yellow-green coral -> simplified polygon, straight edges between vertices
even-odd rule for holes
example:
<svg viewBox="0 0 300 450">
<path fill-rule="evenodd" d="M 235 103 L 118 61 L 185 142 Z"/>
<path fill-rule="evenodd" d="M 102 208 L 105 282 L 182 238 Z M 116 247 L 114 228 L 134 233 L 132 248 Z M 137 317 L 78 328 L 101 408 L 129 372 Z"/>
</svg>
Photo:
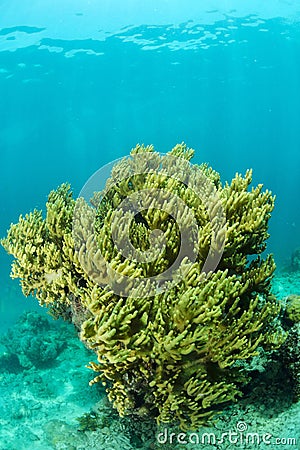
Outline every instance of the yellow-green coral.
<svg viewBox="0 0 300 450">
<path fill-rule="evenodd" d="M 259 348 L 277 348 L 284 340 L 284 333 L 277 319 L 280 307 L 276 299 L 270 295 L 270 284 L 275 265 L 272 256 L 262 259 L 260 255 L 266 246 L 268 222 L 274 203 L 274 197 L 260 185 L 249 189 L 252 179 L 251 170 L 244 177 L 237 174 L 230 184 L 222 186 L 219 175 L 205 164 L 200 166 L 182 165 L 180 161 L 189 161 L 195 152 L 180 143 L 169 154 L 176 159 L 172 167 L 164 168 L 164 159 L 151 147 L 137 146 L 131 151 L 132 158 L 125 158 L 115 165 L 103 193 L 95 193 L 90 204 L 83 199 L 73 200 L 69 185 L 65 184 L 49 194 L 46 219 L 37 211 L 20 218 L 19 223 L 12 225 L 1 245 L 15 257 L 11 277 L 20 278 L 24 295 L 33 294 L 56 315 L 71 319 L 80 330 L 80 338 L 97 353 L 98 363 L 90 363 L 90 367 L 99 373 L 91 383 L 101 381 L 107 388 L 109 398 L 121 414 L 151 414 L 160 422 L 178 421 L 183 429 L 194 428 L 204 422 L 225 403 L 241 395 L 241 385 L 247 382 L 246 369 L 241 370 L 238 360 L 248 360 L 257 353 Z M 165 280 L 158 277 L 175 262 L 181 243 L 178 221 L 188 228 L 192 219 L 196 224 L 188 238 L 191 243 L 196 241 L 195 259 L 189 265 L 184 257 L 178 262 L 177 283 L 165 284 L 168 288 L 159 289 Z M 147 206 L 132 219 L 130 214 L 115 211 L 127 197 L 138 203 L 137 193 L 151 189 L 161 191 L 161 209 L 149 196 Z M 216 270 L 207 274 L 203 269 L 210 250 L 216 253 L 222 249 L 223 253 Z M 157 277 L 157 290 L 149 296 L 149 277 Z M 130 258 L 126 258 L 115 245 L 115 239 L 124 244 Z M 137 160 L 133 156 L 151 154 L 151 171 L 142 157 Z M 210 192 L 216 190 L 226 220 L 220 213 L 220 206 Z M 132 247 L 141 255 L 146 253 L 149 257 L 142 261 L 136 257 Z M 179 209 L 169 213 L 175 195 Z M 166 243 L 163 253 L 158 253 L 162 240 Z M 162 233 L 153 239 L 152 231 L 159 229 Z M 120 172 L 124 175 L 121 181 L 116 181 Z M 202 197 L 196 194 L 201 187 Z"/>
<path fill-rule="evenodd" d="M 286 317 L 294 323 L 299 323 L 300 321 L 300 297 L 299 295 L 291 294 L 293 295 L 289 295 L 286 299 L 286 304 L 285 313 Z"/>
</svg>

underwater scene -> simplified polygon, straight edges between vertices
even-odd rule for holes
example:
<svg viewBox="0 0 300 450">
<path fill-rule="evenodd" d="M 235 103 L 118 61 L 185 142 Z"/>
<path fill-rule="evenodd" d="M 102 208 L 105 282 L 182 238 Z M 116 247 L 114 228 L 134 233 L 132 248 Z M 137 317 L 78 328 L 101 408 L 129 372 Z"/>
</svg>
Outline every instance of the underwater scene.
<svg viewBox="0 0 300 450">
<path fill-rule="evenodd" d="M 0 149 L 1 153 L 0 292 L 0 450 L 117 450 L 200 449 L 209 450 L 242 449 L 300 449 L 300 4 L 294 0 L 214 0 L 90 0 L 32 1 L 0 0 Z"/>
</svg>

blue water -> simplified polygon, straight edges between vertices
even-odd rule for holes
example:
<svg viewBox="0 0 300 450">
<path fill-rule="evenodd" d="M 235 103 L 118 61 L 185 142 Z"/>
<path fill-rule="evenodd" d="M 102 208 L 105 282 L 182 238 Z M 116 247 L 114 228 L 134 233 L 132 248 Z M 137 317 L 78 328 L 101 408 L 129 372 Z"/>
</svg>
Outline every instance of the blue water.
<svg viewBox="0 0 300 450">
<path fill-rule="evenodd" d="M 270 235 L 267 252 L 273 252 L 279 268 L 289 266 L 292 253 L 300 244 L 300 2 L 291 0 L 131 0 L 0 0 L 0 238 L 4 236 L 11 223 L 35 208 L 44 209 L 49 191 L 66 181 L 70 182 L 76 197 L 92 174 L 104 165 L 125 155 L 138 143 L 154 144 L 156 150 L 166 152 L 182 140 L 196 150 L 194 163 L 207 162 L 220 173 L 223 182 L 253 167 L 253 184 L 262 183 L 276 195 L 276 205 L 270 223 Z M 23 310 L 34 309 L 43 314 L 35 299 L 24 299 L 18 281 L 9 278 L 11 259 L 0 245 L 0 352 L 3 364 L 6 349 L 1 337 L 3 333 L 13 347 L 12 354 L 26 351 L 32 335 L 33 344 L 62 341 L 65 350 L 45 367 L 24 366 L 1 372 L 0 401 L 0 450 L 69 448 L 84 449 L 130 449 L 154 447 L 155 436 L 150 433 L 143 447 L 133 445 L 116 417 L 112 420 L 102 391 L 91 390 L 87 383 L 93 376 L 85 366 L 92 357 L 80 343 L 73 328 L 52 321 L 44 330 L 29 328 Z M 269 386 L 273 373 L 268 373 L 260 390 L 242 400 L 227 416 L 218 430 L 228 432 L 241 420 L 255 432 L 298 438 L 299 404 L 292 404 L 287 381 L 278 385 L 274 367 L 275 382 Z M 99 408 L 107 417 L 95 436 L 77 432 L 76 419 L 99 401 Z M 281 299 L 290 294 L 299 294 L 299 278 L 297 272 L 275 276 L 275 292 Z M 43 318 L 30 312 L 31 323 L 43 324 Z M 140 427 L 139 420 L 133 419 L 136 427 Z"/>
<path fill-rule="evenodd" d="M 158 151 L 166 152 L 178 142 L 184 141 L 196 150 L 195 162 L 206 161 L 221 173 L 223 181 L 229 180 L 237 173 L 253 167 L 255 183 L 261 182 L 278 196 L 270 227 L 269 251 L 274 252 L 278 265 L 288 263 L 292 251 L 300 245 L 300 210 L 299 206 L 300 170 L 300 4 L 290 1 L 255 2 L 251 1 L 212 2 L 144 1 L 103 1 L 21 2 L 2 0 L 0 7 L 0 93 L 1 207 L 0 236 L 4 235 L 11 222 L 16 222 L 20 214 L 36 208 L 43 208 L 49 191 L 65 181 L 69 181 L 77 195 L 90 175 L 103 165 L 128 153 L 136 143 L 153 143 Z M 8 282 L 10 259 L 1 248 L 1 282 L 4 287 Z"/>
</svg>

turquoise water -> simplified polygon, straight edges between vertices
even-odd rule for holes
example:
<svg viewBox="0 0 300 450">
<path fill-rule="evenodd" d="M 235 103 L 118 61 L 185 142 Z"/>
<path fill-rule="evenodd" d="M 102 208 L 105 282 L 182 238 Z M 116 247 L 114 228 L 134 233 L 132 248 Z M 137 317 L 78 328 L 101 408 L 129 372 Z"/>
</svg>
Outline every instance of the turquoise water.
<svg viewBox="0 0 300 450">
<path fill-rule="evenodd" d="M 187 2 L 185 7 L 179 2 L 144 2 L 147 7 L 139 8 L 137 2 L 103 2 L 101 7 L 95 2 L 61 2 L 59 7 L 49 2 L 38 8 L 30 5 L 16 6 L 11 2 L 2 2 L 0 20 L 0 128 L 2 205 L 1 236 L 21 212 L 26 212 L 34 206 L 42 207 L 48 191 L 64 181 L 69 181 L 77 193 L 90 175 L 105 163 L 124 155 L 138 142 L 153 143 L 159 151 L 165 152 L 178 142 L 184 141 L 197 150 L 196 161 L 208 161 L 221 174 L 224 181 L 249 167 L 254 168 L 254 182 L 262 182 L 278 196 L 271 226 L 272 235 L 270 243 L 279 259 L 286 259 L 299 244 L 299 207 L 300 77 L 300 37 L 297 2 L 274 2 L 264 11 L 263 4 L 255 9 L 252 2 L 244 2 L 242 10 L 237 6 L 241 2 L 230 2 L 225 9 L 220 0 L 218 8 L 196 6 L 197 2 Z"/>
<path fill-rule="evenodd" d="M 153 144 L 158 151 L 165 152 L 182 140 L 196 150 L 195 162 L 207 162 L 222 175 L 222 181 L 231 180 L 237 171 L 243 173 L 252 166 L 254 184 L 262 183 L 276 195 L 276 205 L 270 225 L 269 252 L 273 252 L 279 268 L 288 265 L 293 251 L 300 246 L 300 125 L 300 5 L 295 1 L 213 1 L 143 1 L 131 0 L 105 1 L 17 2 L 13 0 L 1 0 L 0 5 L 0 121 L 1 178 L 0 236 L 4 236 L 11 222 L 16 222 L 19 216 L 35 208 L 43 209 L 49 191 L 65 181 L 70 182 L 76 195 L 92 174 L 105 164 L 125 155 L 138 143 Z M 34 308 L 35 303 L 22 297 L 16 281 L 9 280 L 11 258 L 0 248 L 1 299 L 0 308 L 3 330 L 12 325 L 26 307 Z M 295 292 L 294 287 L 282 288 L 284 294 Z"/>
</svg>

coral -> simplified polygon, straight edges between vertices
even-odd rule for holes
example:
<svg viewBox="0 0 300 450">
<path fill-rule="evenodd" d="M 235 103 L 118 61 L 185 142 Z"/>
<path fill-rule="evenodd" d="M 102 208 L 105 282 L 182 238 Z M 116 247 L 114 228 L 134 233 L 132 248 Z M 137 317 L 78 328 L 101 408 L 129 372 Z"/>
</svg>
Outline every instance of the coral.
<svg viewBox="0 0 300 450">
<path fill-rule="evenodd" d="M 293 323 L 299 323 L 300 321 L 300 295 L 291 294 L 286 298 L 285 317 Z"/>
<path fill-rule="evenodd" d="M 293 253 L 292 252 L 291 261 L 291 269 L 294 271 L 300 271 L 300 248 L 296 248 L 298 249 L 295 249 Z"/>
<path fill-rule="evenodd" d="M 295 402 L 300 400 L 300 296 L 295 294 L 291 294 L 285 298 L 285 308 L 282 321 L 283 325 L 288 331 L 288 336 L 284 343 L 280 349 L 279 355 L 284 368 L 288 375 L 292 386 L 292 390 Z"/>
<path fill-rule="evenodd" d="M 84 413 L 81 417 L 79 417 L 76 419 L 79 423 L 79 431 L 83 432 L 88 431 L 96 431 L 99 425 L 98 424 L 98 415 L 96 412 L 92 411 L 88 413 Z"/>
<path fill-rule="evenodd" d="M 11 366 L 11 372 L 15 366 L 20 369 L 28 369 L 33 366 L 40 367 L 53 362 L 57 357 L 65 344 L 61 338 L 61 334 L 50 326 L 49 322 L 46 318 L 35 312 L 27 312 L 22 315 L 14 327 L 8 330 L 6 334 L 0 337 L 0 343 L 6 347 L 8 354 L 7 358 L 9 357 L 11 362 L 16 361 Z"/>
<path fill-rule="evenodd" d="M 292 385 L 292 389 L 294 397 L 294 401 L 296 402 L 300 400 L 300 323 L 298 322 L 290 329 L 286 340 L 282 346 L 280 350 L 280 355 L 290 379 Z"/>
<path fill-rule="evenodd" d="M 248 382 L 247 365 L 240 365 L 240 361 L 249 361 L 262 349 L 276 349 L 284 342 L 285 334 L 278 319 L 280 304 L 270 293 L 270 285 L 275 266 L 272 255 L 262 258 L 268 236 L 268 221 L 274 205 L 274 196 L 260 185 L 249 189 L 252 179 L 251 170 L 244 176 L 237 174 L 230 184 L 222 185 L 218 174 L 205 164 L 198 166 L 189 163 L 194 151 L 180 143 L 169 154 L 176 162 L 166 168 L 165 158 L 154 151 L 153 147 L 135 146 L 130 157 L 123 159 L 114 166 L 103 192 L 95 192 L 89 203 L 83 197 L 75 201 L 67 183 L 50 193 L 46 207 L 46 217 L 35 210 L 10 227 L 6 238 L 1 241 L 6 251 L 14 256 L 11 277 L 20 279 L 24 295 L 34 294 L 42 305 L 46 305 L 54 316 L 72 321 L 79 331 L 81 340 L 98 355 L 98 363 L 92 362 L 89 367 L 99 373 L 91 383 L 101 381 L 107 388 L 108 396 L 121 415 L 152 416 L 159 422 L 178 422 L 183 429 L 194 428 L 205 422 L 228 402 L 241 395 L 241 387 Z M 143 191 L 143 205 L 134 216 L 120 208 L 127 198 L 138 207 Z M 180 226 L 187 230 L 185 251 L 195 259 L 188 263 L 186 253 L 180 258 L 182 236 Z M 205 269 L 208 257 L 221 253 L 216 268 Z M 176 263 L 176 283 L 164 275 Z M 161 193 L 159 206 L 156 201 L 156 195 L 151 197 L 150 190 Z M 114 245 L 116 240 L 122 244 L 123 253 Z M 147 166 L 151 154 L 150 171 Z M 147 253 L 146 260 L 139 257 Z M 163 242 L 164 250 L 159 252 Z"/>
</svg>

